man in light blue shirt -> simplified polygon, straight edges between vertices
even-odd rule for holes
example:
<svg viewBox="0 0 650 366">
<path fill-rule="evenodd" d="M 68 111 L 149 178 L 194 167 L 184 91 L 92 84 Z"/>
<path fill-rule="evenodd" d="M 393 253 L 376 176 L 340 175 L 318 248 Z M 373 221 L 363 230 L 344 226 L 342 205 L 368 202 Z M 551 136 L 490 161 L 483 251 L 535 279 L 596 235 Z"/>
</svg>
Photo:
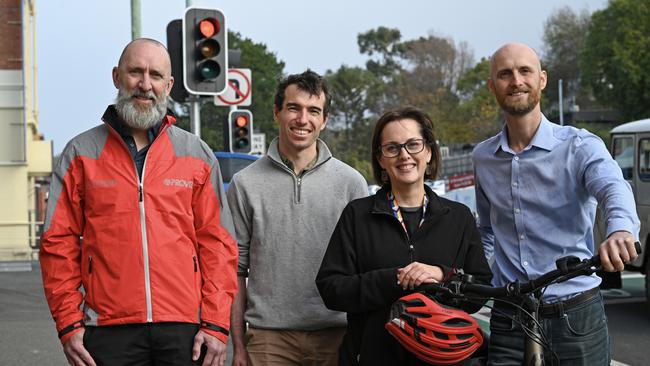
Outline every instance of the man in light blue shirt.
<svg viewBox="0 0 650 366">
<path fill-rule="evenodd" d="M 506 44 L 492 55 L 488 86 L 502 109 L 506 123 L 500 133 L 478 145 L 473 154 L 476 183 L 476 197 L 479 225 L 485 252 L 494 274 L 493 283 L 497 287 L 516 280 L 527 282 L 555 268 L 555 259 L 569 255 L 587 259 L 598 251 L 604 269 L 608 271 L 622 271 L 625 263 L 636 258 L 634 243 L 638 237 L 639 225 L 632 193 L 619 168 L 600 139 L 585 130 L 559 126 L 548 121 L 541 113 L 540 97 L 548 79 L 537 55 L 530 47 L 522 44 Z M 549 286 L 544 293 L 540 311 L 542 327 L 553 349 L 546 357 L 559 357 L 560 362 L 582 365 L 610 365 L 609 339 L 602 300 L 598 288 L 600 277 L 580 276 L 566 282 Z M 521 365 L 525 334 L 517 321 L 517 312 L 513 307 L 497 302 L 491 318 L 491 333 L 489 359 L 491 365 Z M 592 232 L 597 203 L 601 204 L 607 228 L 607 239 L 602 243 L 594 243 Z"/>
</svg>

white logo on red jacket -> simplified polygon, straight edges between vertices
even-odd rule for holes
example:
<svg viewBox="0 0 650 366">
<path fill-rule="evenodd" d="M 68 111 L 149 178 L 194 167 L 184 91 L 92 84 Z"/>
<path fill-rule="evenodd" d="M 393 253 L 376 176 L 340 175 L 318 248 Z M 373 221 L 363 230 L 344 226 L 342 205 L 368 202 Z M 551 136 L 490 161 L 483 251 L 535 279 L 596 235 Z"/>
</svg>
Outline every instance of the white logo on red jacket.
<svg viewBox="0 0 650 366">
<path fill-rule="evenodd" d="M 163 184 L 166 186 L 174 186 L 183 188 L 187 188 L 191 189 L 193 186 L 193 182 L 188 180 L 172 178 L 167 178 L 163 180 Z"/>
</svg>

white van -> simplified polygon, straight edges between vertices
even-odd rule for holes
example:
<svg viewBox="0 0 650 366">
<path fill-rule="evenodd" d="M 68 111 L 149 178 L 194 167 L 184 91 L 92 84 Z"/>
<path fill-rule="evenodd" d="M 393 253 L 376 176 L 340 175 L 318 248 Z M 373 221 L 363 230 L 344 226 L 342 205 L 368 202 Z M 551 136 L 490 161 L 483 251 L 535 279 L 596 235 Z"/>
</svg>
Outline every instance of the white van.
<svg viewBox="0 0 650 366">
<path fill-rule="evenodd" d="M 639 236 L 642 252 L 638 259 L 628 265 L 627 270 L 640 272 L 646 275 L 645 285 L 646 289 L 646 300 L 650 309 L 650 254 L 647 245 L 650 237 L 650 118 L 620 125 L 611 130 L 611 154 L 620 167 L 624 177 L 631 185 L 636 203 L 637 212 L 641 223 L 641 227 Z M 603 224 L 599 222 L 596 226 L 595 233 L 595 240 L 603 239 Z"/>
</svg>

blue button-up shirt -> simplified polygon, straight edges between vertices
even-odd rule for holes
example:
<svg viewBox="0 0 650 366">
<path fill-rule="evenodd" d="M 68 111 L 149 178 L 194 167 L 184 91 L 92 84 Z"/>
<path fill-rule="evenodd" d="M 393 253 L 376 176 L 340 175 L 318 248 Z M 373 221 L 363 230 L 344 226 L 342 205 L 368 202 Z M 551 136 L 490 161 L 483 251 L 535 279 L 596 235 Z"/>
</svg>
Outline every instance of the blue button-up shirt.
<svg viewBox="0 0 650 366">
<path fill-rule="evenodd" d="M 481 235 L 485 253 L 492 267 L 494 286 L 502 286 L 514 280 L 528 282 L 555 268 L 555 260 L 568 254 L 587 259 L 594 254 L 593 222 L 595 218 L 597 202 L 601 204 L 608 235 L 619 230 L 627 231 L 638 237 L 639 223 L 630 186 L 623 178 L 621 171 L 599 138 L 585 130 L 553 124 L 542 115 L 542 121 L 530 144 L 517 154 L 508 145 L 506 127 L 497 135 L 477 145 L 473 153 L 476 184 L 476 201 Z M 598 286 L 602 280 L 595 275 L 578 277 L 560 284 L 549 286 L 542 299 L 547 302 L 561 300 Z"/>
</svg>

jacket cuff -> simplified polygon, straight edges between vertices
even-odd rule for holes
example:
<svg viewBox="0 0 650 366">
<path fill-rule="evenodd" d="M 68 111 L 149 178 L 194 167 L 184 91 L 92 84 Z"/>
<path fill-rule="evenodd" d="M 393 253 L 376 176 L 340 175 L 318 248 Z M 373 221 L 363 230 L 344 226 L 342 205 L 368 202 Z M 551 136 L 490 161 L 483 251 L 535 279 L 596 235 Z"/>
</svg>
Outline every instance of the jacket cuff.
<svg viewBox="0 0 650 366">
<path fill-rule="evenodd" d="M 65 327 L 61 330 L 58 332 L 58 336 L 62 345 L 66 343 L 72 336 L 74 334 L 84 329 L 84 325 L 83 321 L 80 320 Z"/>
<path fill-rule="evenodd" d="M 205 332 L 217 338 L 226 345 L 228 340 L 229 334 L 229 330 L 219 326 L 215 324 L 204 321 L 200 321 L 200 329 Z"/>
</svg>

